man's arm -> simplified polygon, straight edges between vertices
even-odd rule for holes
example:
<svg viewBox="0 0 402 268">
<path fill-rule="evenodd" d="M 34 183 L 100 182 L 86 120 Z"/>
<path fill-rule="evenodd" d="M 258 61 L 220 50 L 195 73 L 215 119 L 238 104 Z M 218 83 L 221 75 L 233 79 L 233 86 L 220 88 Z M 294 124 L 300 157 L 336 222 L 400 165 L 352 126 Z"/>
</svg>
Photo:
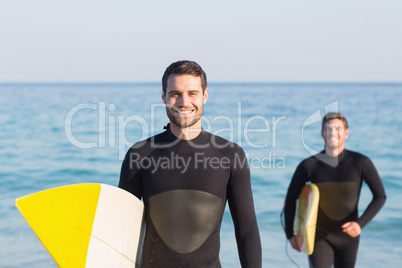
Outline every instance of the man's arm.
<svg viewBox="0 0 402 268">
<path fill-rule="evenodd" d="M 287 193 L 285 201 L 284 212 L 285 226 L 285 230 L 287 238 L 290 239 L 294 236 L 294 220 L 296 209 L 296 202 L 303 187 L 308 179 L 307 172 L 304 166 L 304 161 L 298 165 L 290 183 Z M 298 247 L 293 246 L 297 244 L 293 242 L 291 246 L 298 250 Z M 292 242 L 296 241 L 291 241 Z"/>
<path fill-rule="evenodd" d="M 137 161 L 135 161 L 140 155 L 132 148 L 130 148 L 125 157 L 122 164 L 119 183 L 118 187 L 128 191 L 134 195 L 141 200 L 142 194 L 142 182 L 140 168 Z"/>
<path fill-rule="evenodd" d="M 361 164 L 362 175 L 362 179 L 366 182 L 370 189 L 373 195 L 373 199 L 368 206 L 357 222 L 360 226 L 362 228 L 377 214 L 384 204 L 386 199 L 386 196 L 384 188 L 378 173 L 376 169 L 373 164 L 369 158 L 365 157 Z"/>
<path fill-rule="evenodd" d="M 250 172 L 246 157 L 243 150 L 239 147 L 238 147 L 234 155 L 236 160 L 233 164 L 229 181 L 227 194 L 228 202 L 235 228 L 235 232 L 239 255 L 240 260 L 242 267 L 251 267 L 255 268 L 262 267 L 262 253 L 260 236 L 256 217 L 250 179 Z"/>
</svg>

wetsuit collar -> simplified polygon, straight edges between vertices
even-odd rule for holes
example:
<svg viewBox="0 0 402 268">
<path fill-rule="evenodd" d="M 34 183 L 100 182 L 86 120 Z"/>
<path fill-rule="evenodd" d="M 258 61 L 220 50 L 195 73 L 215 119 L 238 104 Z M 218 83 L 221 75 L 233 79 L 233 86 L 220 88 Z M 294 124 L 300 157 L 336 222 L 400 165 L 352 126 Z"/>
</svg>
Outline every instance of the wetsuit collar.
<svg viewBox="0 0 402 268">
<path fill-rule="evenodd" d="M 165 131 L 166 135 L 166 141 L 169 142 L 174 142 L 172 141 L 178 142 L 178 141 L 187 143 L 198 144 L 205 144 L 209 141 L 208 140 L 206 133 L 207 133 L 202 127 L 200 133 L 198 136 L 191 140 L 182 140 L 176 137 L 172 132 L 170 128 L 170 123 L 169 123 L 163 128 L 167 130 Z"/>
<path fill-rule="evenodd" d="M 347 150 L 345 149 L 337 156 L 336 157 L 332 157 L 327 154 L 326 155 L 325 148 L 321 153 L 321 160 L 327 164 L 334 167 L 338 166 L 347 156 Z"/>
</svg>

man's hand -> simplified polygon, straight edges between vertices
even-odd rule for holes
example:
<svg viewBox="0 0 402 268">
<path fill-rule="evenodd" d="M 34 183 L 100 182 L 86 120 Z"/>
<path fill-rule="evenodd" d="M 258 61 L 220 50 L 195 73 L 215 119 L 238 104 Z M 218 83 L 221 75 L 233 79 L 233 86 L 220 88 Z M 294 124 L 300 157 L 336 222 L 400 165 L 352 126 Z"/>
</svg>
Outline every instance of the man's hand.
<svg viewBox="0 0 402 268">
<path fill-rule="evenodd" d="M 359 224 L 358 223 L 353 221 L 354 222 L 348 222 L 342 225 L 343 231 L 343 232 L 348 234 L 350 236 L 354 238 L 355 237 L 359 236 L 361 232 L 361 228 Z"/>
<path fill-rule="evenodd" d="M 293 237 L 289 239 L 289 241 L 292 247 L 296 250 L 300 252 L 301 250 L 302 245 L 303 243 L 303 239 L 301 237 L 293 236 Z"/>
</svg>

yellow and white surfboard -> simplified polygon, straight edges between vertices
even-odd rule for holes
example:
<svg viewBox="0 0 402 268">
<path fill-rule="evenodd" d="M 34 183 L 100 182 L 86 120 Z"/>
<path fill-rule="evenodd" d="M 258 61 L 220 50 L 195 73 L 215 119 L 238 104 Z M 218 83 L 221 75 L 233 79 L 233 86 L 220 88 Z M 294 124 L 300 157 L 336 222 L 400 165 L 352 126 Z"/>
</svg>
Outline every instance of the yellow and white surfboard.
<svg viewBox="0 0 402 268">
<path fill-rule="evenodd" d="M 296 219 L 298 223 L 294 225 L 297 226 L 297 238 L 298 244 L 301 244 L 301 251 L 309 255 L 313 254 L 315 239 L 317 218 L 319 202 L 319 188 L 313 183 L 309 183 L 311 184 L 307 184 L 303 187 L 298 200 L 298 210 Z"/>
<path fill-rule="evenodd" d="M 16 199 L 16 205 L 24 217 L 59 267 L 135 267 L 140 266 L 144 230 L 143 203 L 131 193 L 113 186 L 102 184 L 74 184 L 55 188 L 39 192 Z"/>
</svg>

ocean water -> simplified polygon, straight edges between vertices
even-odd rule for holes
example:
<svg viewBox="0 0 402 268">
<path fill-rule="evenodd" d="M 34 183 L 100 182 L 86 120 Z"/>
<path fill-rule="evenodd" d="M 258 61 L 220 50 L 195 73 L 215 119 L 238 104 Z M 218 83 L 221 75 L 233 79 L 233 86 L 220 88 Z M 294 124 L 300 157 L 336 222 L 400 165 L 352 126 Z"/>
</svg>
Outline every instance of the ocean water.
<svg viewBox="0 0 402 268">
<path fill-rule="evenodd" d="M 402 179 L 402 84 L 228 84 L 210 83 L 208 101 L 204 108 L 203 127 L 209 131 L 242 145 L 248 156 L 252 177 L 252 185 L 256 210 L 263 245 L 263 267 L 294 267 L 286 254 L 286 241 L 279 216 L 290 179 L 297 165 L 302 159 L 323 148 L 323 143 L 320 133 L 320 119 L 326 111 L 339 111 L 345 115 L 350 124 L 350 135 L 346 143 L 348 149 L 360 152 L 370 157 L 379 171 L 387 193 L 387 201 L 382 210 L 362 231 L 357 267 L 401 267 L 402 261 Z M 57 267 L 15 206 L 15 198 L 52 187 L 93 181 L 117 186 L 122 158 L 130 145 L 139 140 L 163 131 L 163 126 L 168 122 L 161 98 L 161 88 L 158 84 L 0 84 L 0 267 Z M 221 229 L 221 261 L 224 267 L 240 267 L 230 214 L 226 209 Z M 293 251 L 288 245 L 287 253 L 302 267 L 308 267 L 306 255 Z M 364 185 L 359 205 L 361 212 L 371 199 L 371 192 Z"/>
</svg>

